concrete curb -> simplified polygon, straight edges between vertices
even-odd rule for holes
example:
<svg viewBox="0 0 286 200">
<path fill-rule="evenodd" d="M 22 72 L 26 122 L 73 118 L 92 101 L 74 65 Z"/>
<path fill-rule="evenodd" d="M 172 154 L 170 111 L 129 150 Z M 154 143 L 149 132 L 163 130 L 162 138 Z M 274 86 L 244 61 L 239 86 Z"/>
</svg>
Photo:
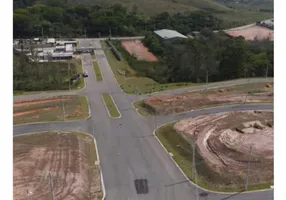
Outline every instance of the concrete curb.
<svg viewBox="0 0 286 200">
<path fill-rule="evenodd" d="M 118 108 L 113 99 L 111 95 L 109 94 L 118 112 L 120 116 L 118 117 L 112 117 L 106 104 L 102 94 L 101 93 L 101 98 L 106 108 L 108 114 L 110 118 L 117 119 L 122 117 L 121 113 Z"/>
<path fill-rule="evenodd" d="M 272 103 L 270 102 L 264 102 L 258 103 L 260 102 L 253 102 L 255 103 L 250 103 L 242 104 L 244 103 L 230 104 L 226 104 L 218 106 L 207 107 L 203 108 L 195 109 L 183 112 L 176 113 L 173 115 L 172 114 L 166 115 L 157 115 L 160 116 L 166 117 L 168 116 L 174 116 L 182 114 L 185 114 L 191 112 L 204 110 L 208 109 L 224 107 L 231 106 L 248 105 L 255 104 L 264 105 L 262 104 L 266 105 L 270 105 Z M 138 109 L 134 106 L 134 102 L 135 103 L 138 101 L 144 100 L 145 99 L 141 99 L 139 100 L 133 101 L 131 104 L 134 109 L 136 110 L 137 114 L 143 117 L 147 118 L 151 116 L 155 116 L 153 115 L 147 116 L 141 115 L 138 111 Z M 274 103 L 273 101 L 272 106 Z"/>
<path fill-rule="evenodd" d="M 106 196 L 106 191 L 103 178 L 102 171 L 100 164 L 100 159 L 98 151 L 97 144 L 95 137 L 95 136 L 92 135 L 88 133 L 84 132 L 74 131 L 75 132 L 81 133 L 89 136 L 93 138 L 95 147 L 95 152 L 96 150 L 98 164 L 95 163 L 95 165 L 98 165 L 99 167 L 101 182 L 101 188 L 103 195 L 102 200 L 105 200 Z M 44 133 L 51 132 L 53 131 L 42 131 L 38 132 L 34 132 L 19 134 L 12 137 L 16 137 L 26 135 L 39 134 Z M 69 131 L 59 131 L 62 133 L 66 133 Z M 56 130 L 52 130 L 55 132 L 56 132 Z"/>
<path fill-rule="evenodd" d="M 88 112 L 88 116 L 82 119 L 69 120 L 57 121 L 49 121 L 37 122 L 25 123 L 13 125 L 13 127 L 16 126 L 31 125 L 40 124 L 55 123 L 71 122 L 82 121 L 89 119 L 91 116 L 91 111 L 88 97 L 85 95 L 80 95 L 78 96 L 82 96 L 86 97 L 89 111 Z M 76 94 L 75 96 L 77 96 Z"/>
<path fill-rule="evenodd" d="M 93 72 L 97 82 L 99 82 L 99 83 L 104 81 L 104 78 L 102 73 L 101 72 L 99 64 L 97 60 L 92 62 L 92 63 L 96 62 L 100 71 L 101 77 L 102 77 L 102 81 L 98 81 L 95 70 L 94 69 L 94 63 L 93 66 Z"/>
<path fill-rule="evenodd" d="M 190 180 L 181 168 L 173 158 L 168 151 L 161 142 L 159 138 L 157 137 L 156 132 L 159 129 L 164 126 L 168 124 L 173 123 L 180 120 L 176 120 L 169 122 L 161 125 L 153 131 L 153 134 L 154 136 L 166 152 L 172 161 L 175 165 L 180 171 L 184 176 L 189 183 L 205 192 L 220 194 L 227 194 L 232 195 L 230 194 L 235 194 L 238 192 L 222 192 L 211 190 L 210 190 L 203 188 L 196 184 L 191 180 Z M 271 188 L 268 189 L 257 190 L 251 191 L 246 191 L 242 193 L 254 193 L 258 192 L 274 190 Z"/>
<path fill-rule="evenodd" d="M 236 86 L 245 85 L 253 83 L 259 83 L 274 82 L 273 77 L 272 80 L 267 80 L 255 81 L 255 79 L 263 79 L 260 77 L 261 78 L 257 77 L 259 78 L 253 78 L 249 79 L 251 80 L 250 82 L 240 83 L 233 83 L 228 85 L 216 86 L 200 89 L 196 89 L 192 90 L 191 89 L 195 87 L 201 87 L 199 86 L 181 87 L 182 88 L 164 90 L 165 91 L 157 91 L 150 94 L 149 94 L 150 96 L 145 98 L 143 97 L 137 100 L 140 100 L 152 97 L 155 95 L 160 95 L 169 94 L 176 91 L 177 90 L 181 90 L 185 89 L 186 90 L 179 93 L 178 94 L 188 93 L 201 91 L 214 89 L 231 87 Z M 235 81 L 237 80 L 227 80 L 229 81 L 216 82 L 219 83 L 221 83 Z M 210 85 L 216 83 L 212 83 L 208 84 L 206 84 L 200 85 L 203 86 Z M 267 79 L 272 79 L 270 78 L 264 78 Z M 147 95 L 148 96 L 147 94 L 143 94 L 143 95 Z M 241 79 L 236 79 L 239 80 Z M 243 79 L 246 80 L 248 79 Z M 190 90 L 192 91 L 187 91 Z"/>
</svg>

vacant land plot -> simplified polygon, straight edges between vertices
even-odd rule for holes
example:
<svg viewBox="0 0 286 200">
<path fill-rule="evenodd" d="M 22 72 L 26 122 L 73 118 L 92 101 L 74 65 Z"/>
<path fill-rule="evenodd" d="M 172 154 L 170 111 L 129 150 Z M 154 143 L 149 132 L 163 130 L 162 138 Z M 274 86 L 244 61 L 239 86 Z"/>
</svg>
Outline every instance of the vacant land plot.
<svg viewBox="0 0 286 200">
<path fill-rule="evenodd" d="M 103 93 L 102 96 L 103 99 L 108 112 L 110 117 L 115 118 L 119 118 L 121 116 L 119 111 L 113 100 L 111 95 L 106 93 Z"/>
<path fill-rule="evenodd" d="M 144 104 L 137 104 L 137 109 L 140 109 L 151 114 L 156 112 L 163 115 L 168 114 L 173 112 L 177 113 L 189 111 L 195 109 L 210 107 L 229 104 L 254 103 L 258 103 L 273 102 L 273 83 L 251 83 L 237 86 L 229 87 L 218 89 L 213 89 L 196 92 L 191 92 L 182 94 L 174 95 L 162 95 L 149 98 L 144 100 Z"/>
<path fill-rule="evenodd" d="M 93 62 L 94 69 L 97 81 L 102 81 L 103 79 L 102 75 L 101 74 L 100 69 L 97 62 Z"/>
<path fill-rule="evenodd" d="M 70 61 L 70 65 L 66 62 L 58 62 L 36 63 L 31 63 L 29 62 L 21 64 L 21 60 L 14 58 L 13 79 L 13 92 L 18 95 L 28 93 L 26 92 L 45 91 L 67 90 L 72 89 L 79 89 L 84 87 L 84 79 L 80 77 L 70 82 L 69 79 L 77 74 L 82 74 L 82 66 L 80 60 L 75 60 Z"/>
<path fill-rule="evenodd" d="M 273 41 L 274 37 L 274 31 L 270 29 L 260 26 L 255 25 L 253 26 L 241 29 L 235 30 L 226 31 L 227 33 L 228 34 L 234 37 L 236 37 L 241 36 L 245 38 L 245 40 L 263 40 L 268 39 L 272 41 Z"/>
<path fill-rule="evenodd" d="M 13 110 L 13 114 L 14 124 L 30 123 L 34 122 L 55 121 L 82 119 L 88 117 L 89 113 L 88 102 L 86 96 L 59 96 L 46 99 L 38 99 L 30 101 L 20 101 L 14 102 Z"/>
<path fill-rule="evenodd" d="M 21 136 L 17 136 L 13 138 L 13 192 L 14 200 L 22 200 L 33 199 L 50 200 L 51 196 L 49 180 L 49 174 L 50 172 L 53 182 L 55 199 L 60 200 L 71 200 L 102 199 L 102 193 L 99 166 L 96 164 L 97 158 L 94 141 L 92 137 L 83 133 L 73 132 L 69 133 L 57 132 L 47 132 Z"/>
<path fill-rule="evenodd" d="M 168 151 L 174 155 L 174 159 L 186 174 L 194 181 L 194 177 L 191 177 L 192 156 L 191 145 L 195 140 L 196 146 L 196 156 L 195 154 L 196 169 L 198 173 L 198 184 L 205 188 L 220 191 L 239 191 L 244 189 L 245 179 L 249 157 L 250 159 L 249 184 L 249 189 L 256 189 L 269 188 L 273 181 L 273 112 L 259 111 L 247 111 L 243 112 L 239 112 L 223 113 L 203 116 L 182 120 L 176 123 L 166 125 L 157 130 L 156 134 Z M 252 149 L 250 153 L 250 146 Z M 251 158 L 249 156 L 251 152 Z"/>
<path fill-rule="evenodd" d="M 130 40 L 126 41 L 121 41 L 121 45 L 130 53 L 128 54 L 135 56 L 138 60 L 153 61 L 158 61 L 158 60 L 154 55 L 154 54 L 149 51 L 148 48 L 145 47 L 140 40 Z"/>
<path fill-rule="evenodd" d="M 138 94 L 143 94 L 160 91 L 168 90 L 172 89 L 185 87 L 190 86 L 199 85 L 201 84 L 191 83 L 178 83 L 160 84 L 152 79 L 145 77 L 139 77 L 137 76 L 135 71 L 130 67 L 127 61 L 118 61 L 114 55 L 111 50 L 106 50 L 105 53 L 106 56 L 109 64 L 117 81 L 121 88 L 125 93 L 129 93 L 129 94 L 138 92 Z M 107 47 L 107 45 L 105 41 L 101 41 L 102 48 L 103 47 Z"/>
</svg>

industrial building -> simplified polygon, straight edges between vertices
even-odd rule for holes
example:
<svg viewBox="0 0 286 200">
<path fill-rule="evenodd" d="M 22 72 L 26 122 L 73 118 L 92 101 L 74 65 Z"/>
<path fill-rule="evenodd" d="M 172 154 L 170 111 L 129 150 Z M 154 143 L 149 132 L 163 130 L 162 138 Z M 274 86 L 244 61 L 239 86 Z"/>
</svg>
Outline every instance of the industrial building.
<svg viewBox="0 0 286 200">
<path fill-rule="evenodd" d="M 175 41 L 173 40 L 180 39 L 185 39 L 189 38 L 185 36 L 178 32 L 174 30 L 165 29 L 161 29 L 161 30 L 154 31 L 155 35 L 159 38 L 160 41 L 165 43 L 166 42 Z"/>
<path fill-rule="evenodd" d="M 73 53 L 71 52 L 42 52 L 37 55 L 37 56 L 39 60 L 68 60 L 72 59 L 72 57 Z"/>
</svg>

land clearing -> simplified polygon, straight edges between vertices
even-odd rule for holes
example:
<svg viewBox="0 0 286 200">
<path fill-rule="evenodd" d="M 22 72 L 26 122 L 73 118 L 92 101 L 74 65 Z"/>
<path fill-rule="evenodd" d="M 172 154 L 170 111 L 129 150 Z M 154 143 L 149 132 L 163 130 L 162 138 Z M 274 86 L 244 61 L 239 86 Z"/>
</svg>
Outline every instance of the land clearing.
<svg viewBox="0 0 286 200">
<path fill-rule="evenodd" d="M 186 112 L 191 110 L 224 105 L 238 104 L 247 103 L 268 103 L 273 102 L 273 83 L 250 83 L 252 84 L 247 84 L 230 87 L 225 87 L 225 88 L 205 90 L 196 92 L 190 92 L 181 94 L 173 95 L 161 95 L 148 98 L 143 101 L 144 102 L 138 105 L 137 109 L 144 110 L 145 113 L 148 112 L 152 114 L 156 113 L 160 115 L 166 115 L 172 113 L 174 109 L 174 113 Z"/>
<path fill-rule="evenodd" d="M 30 123 L 34 122 L 55 121 L 82 119 L 88 117 L 89 111 L 87 99 L 85 96 L 80 96 L 60 96 L 49 98 L 32 100 L 30 101 L 18 101 L 14 102 L 13 110 L 13 114 L 14 124 Z"/>
<path fill-rule="evenodd" d="M 15 136 L 13 139 L 13 200 L 39 199 L 44 200 L 50 200 L 51 196 L 49 180 L 49 172 L 53 180 L 55 199 L 60 200 L 72 200 L 101 199 L 102 195 L 101 183 L 99 166 L 95 164 L 97 160 L 97 158 L 94 141 L 92 137 L 83 133 L 73 132 L 48 132 L 44 133 L 40 133 L 20 136 Z"/>
<path fill-rule="evenodd" d="M 145 47 L 143 43 L 139 40 L 128 40 L 124 41 L 121 41 L 121 44 L 126 50 L 129 54 L 134 56 L 139 60 L 143 60 L 153 62 L 158 60 L 153 53 L 149 51 L 147 47 Z"/>
<path fill-rule="evenodd" d="M 196 169 L 198 173 L 198 184 L 202 187 L 213 190 L 220 191 L 240 191 L 244 189 L 245 179 L 249 157 L 250 159 L 249 182 L 249 189 L 252 190 L 269 188 L 273 183 L 273 111 L 244 111 L 242 112 L 230 112 L 208 115 L 185 119 L 172 124 L 165 125 L 157 130 L 156 134 L 168 151 L 174 155 L 173 158 L 190 178 L 194 180 L 191 176 L 192 156 L 192 145 L 195 140 L 197 154 L 195 155 Z M 250 156 L 250 146 L 252 146 L 251 157 Z"/>
<path fill-rule="evenodd" d="M 245 40 L 263 40 L 267 39 L 273 41 L 274 37 L 274 31 L 270 29 L 261 26 L 255 25 L 250 27 L 234 30 L 225 31 L 227 32 L 226 33 L 234 37 L 236 37 L 241 36 L 245 38 Z"/>
</svg>

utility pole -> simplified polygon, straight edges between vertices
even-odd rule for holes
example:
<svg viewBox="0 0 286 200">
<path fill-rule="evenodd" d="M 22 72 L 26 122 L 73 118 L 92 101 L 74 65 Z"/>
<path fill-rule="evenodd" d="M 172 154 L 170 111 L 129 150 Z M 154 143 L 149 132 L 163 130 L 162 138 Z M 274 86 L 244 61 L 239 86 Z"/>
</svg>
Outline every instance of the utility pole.
<svg viewBox="0 0 286 200">
<path fill-rule="evenodd" d="M 195 175 L 195 167 L 196 169 L 195 164 L 195 147 L 196 143 L 195 145 L 195 139 L 193 139 L 192 144 L 192 178 L 194 181 Z"/>
<path fill-rule="evenodd" d="M 71 78 L 70 75 L 70 62 L 68 63 L 69 77 L 69 92 L 71 90 L 70 83 L 71 82 L 70 79 Z"/>
<path fill-rule="evenodd" d="M 86 27 L 84 33 L 85 31 L 85 39 L 86 37 Z"/>
<path fill-rule="evenodd" d="M 62 97 L 62 103 L 63 117 L 63 121 L 65 121 L 65 111 L 64 104 L 63 95 Z"/>
<path fill-rule="evenodd" d="M 248 180 L 250 168 L 251 158 L 252 148 L 252 144 L 250 147 L 249 154 L 249 158 L 248 163 L 246 176 L 245 187 L 245 191 L 247 191 L 248 187 Z"/>
<path fill-rule="evenodd" d="M 111 40 L 111 27 L 109 25 L 109 37 Z"/>
<path fill-rule="evenodd" d="M 266 70 L 266 74 L 265 76 L 267 79 L 268 75 L 269 63 L 268 65 L 267 63 Z"/>
<path fill-rule="evenodd" d="M 175 111 L 174 108 L 175 110 L 174 105 L 174 94 L 175 96 L 174 91 L 174 87 L 172 93 L 173 93 L 172 106 L 172 115 L 174 116 Z M 172 77 L 172 82 L 174 85 L 174 80 Z"/>
<path fill-rule="evenodd" d="M 43 26 L 42 28 L 41 26 L 42 39 L 43 41 L 44 37 Z"/>
<path fill-rule="evenodd" d="M 49 173 L 50 187 L 52 196 L 52 200 L 55 200 L 54 196 L 54 192 L 53 181 L 51 175 L 51 173 Z"/>
</svg>

